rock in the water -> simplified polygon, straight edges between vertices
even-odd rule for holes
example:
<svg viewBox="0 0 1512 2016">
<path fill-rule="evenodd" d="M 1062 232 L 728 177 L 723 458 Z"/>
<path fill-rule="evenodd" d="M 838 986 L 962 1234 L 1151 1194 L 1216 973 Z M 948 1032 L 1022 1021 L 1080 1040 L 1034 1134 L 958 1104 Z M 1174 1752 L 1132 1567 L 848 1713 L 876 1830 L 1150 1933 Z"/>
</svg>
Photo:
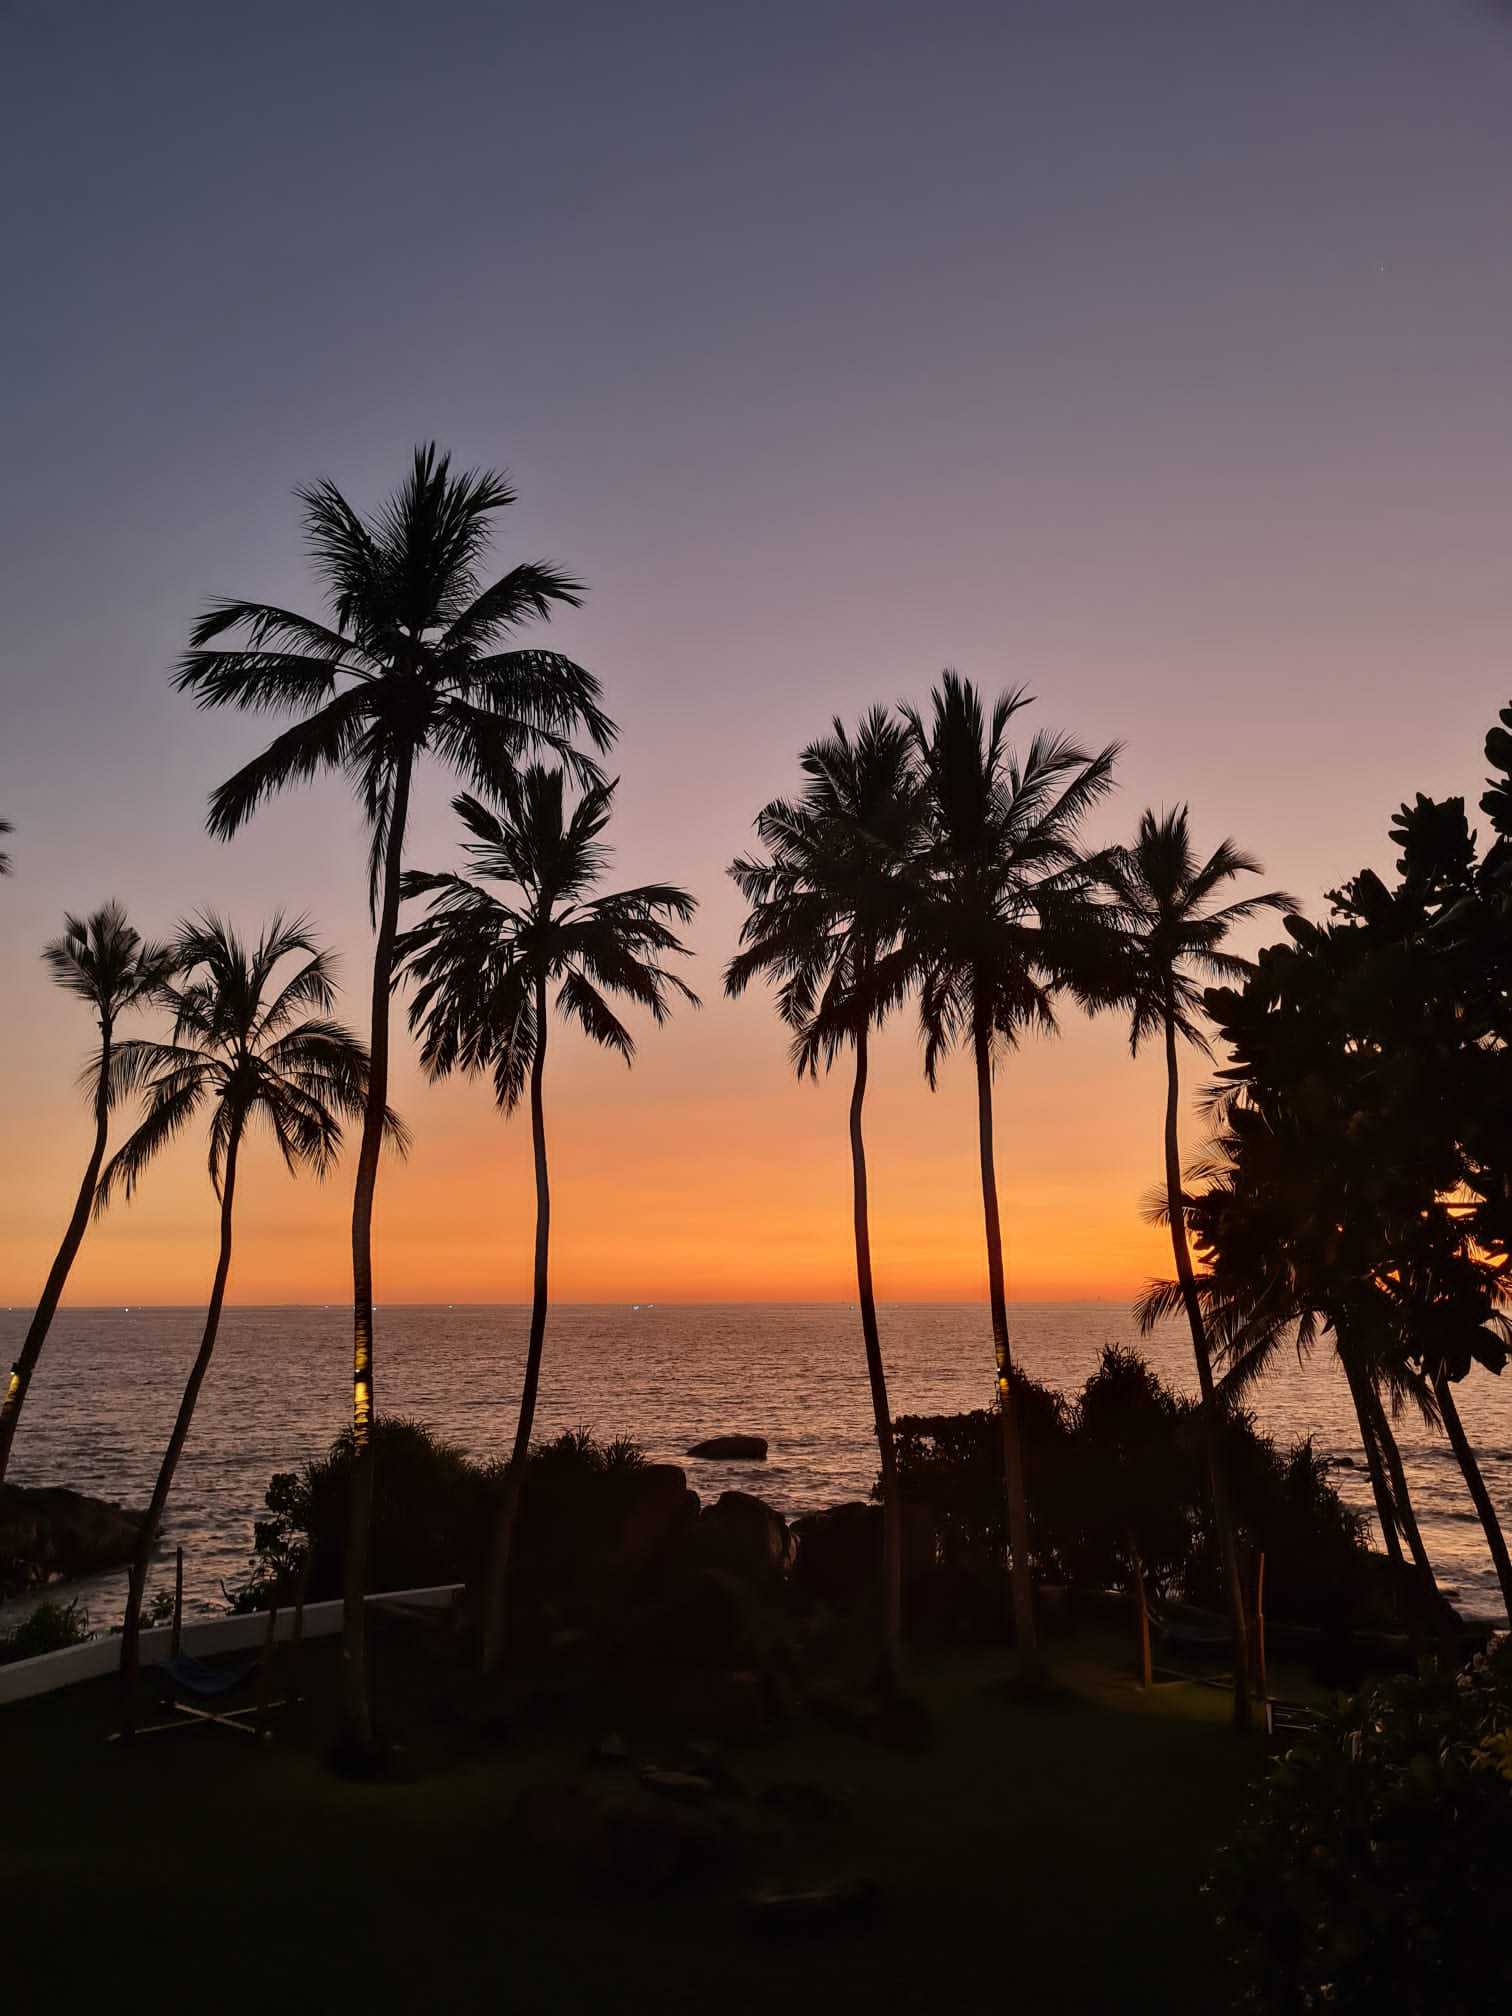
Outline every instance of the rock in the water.
<svg viewBox="0 0 1512 2016">
<path fill-rule="evenodd" d="M 128 1564 L 134 1557 L 142 1514 L 60 1487 L 23 1488 L 7 1484 L 0 1487 L 0 1588 L 26 1589 L 60 1577 L 70 1577 Z"/>
<path fill-rule="evenodd" d="M 768 1453 L 768 1443 L 766 1438 L 754 1435 L 732 1434 L 711 1438 L 694 1445 L 686 1452 L 689 1456 L 709 1460 L 732 1460 L 765 1461 Z"/>
</svg>

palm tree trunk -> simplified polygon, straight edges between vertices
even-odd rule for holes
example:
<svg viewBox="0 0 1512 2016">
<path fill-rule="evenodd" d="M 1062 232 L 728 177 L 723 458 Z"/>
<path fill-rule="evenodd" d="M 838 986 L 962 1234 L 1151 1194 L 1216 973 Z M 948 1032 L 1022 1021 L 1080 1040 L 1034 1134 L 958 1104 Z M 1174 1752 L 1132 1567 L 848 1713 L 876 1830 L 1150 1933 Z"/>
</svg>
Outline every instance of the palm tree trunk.
<svg viewBox="0 0 1512 2016">
<path fill-rule="evenodd" d="M 1415 1583 L 1402 1552 L 1398 1510 L 1387 1475 L 1377 1427 L 1378 1413 L 1345 1332 L 1335 1320 L 1334 1327 L 1338 1351 L 1354 1405 L 1382 1538 L 1405 1608 L 1409 1634 L 1416 1655 L 1422 1653 L 1420 1608 Z"/>
<path fill-rule="evenodd" d="M 95 1138 L 71 1218 L 51 1268 L 18 1357 L 13 1365 L 0 1408 L 0 1485 L 4 1482 L 21 1409 L 69 1274 L 88 1225 L 107 1142 L 109 1113 L 108 1083 L 112 1046 L 112 1025 L 108 1018 L 100 1019 L 102 1041 L 95 1099 Z"/>
<path fill-rule="evenodd" d="M 1360 1384 L 1349 1357 L 1340 1352 L 1354 1405 L 1383 1544 L 1400 1581 L 1405 1582 L 1407 1570 L 1401 1544 L 1396 1513 L 1378 1441 L 1375 1434 L 1373 1416 L 1361 1393 Z"/>
<path fill-rule="evenodd" d="M 1189 1250 L 1185 1223 L 1179 1140 L 1179 1068 L 1174 1011 L 1168 1002 L 1164 1020 L 1165 1048 L 1168 1083 L 1164 1133 L 1165 1168 L 1169 1225 L 1176 1272 L 1192 1340 L 1202 1402 L 1206 1461 L 1234 1637 L 1233 1722 L 1236 1729 L 1247 1729 L 1251 1717 L 1246 1678 L 1249 1668 L 1248 1626 L 1233 1510 L 1209 1348 Z"/>
<path fill-rule="evenodd" d="M 1029 1557 L 1029 1527 L 1020 1425 L 1012 1378 L 1012 1365 L 1006 1306 L 1001 1229 L 995 1171 L 991 1075 L 990 1033 L 979 1008 L 973 1019 L 979 1124 L 979 1145 L 989 1283 L 1009 1541 L 1011 1590 L 1016 1640 L 1022 1670 L 1026 1677 L 1036 1676 L 1040 1665 Z"/>
<path fill-rule="evenodd" d="M 343 1659 L 347 1740 L 362 1752 L 373 1747 L 374 1729 L 366 1643 L 366 1598 L 370 1576 L 375 1457 L 371 1433 L 375 1416 L 372 1227 L 376 1183 L 388 1101 L 390 1005 L 412 758 L 406 753 L 396 769 L 384 855 L 382 893 L 373 967 L 368 1091 L 355 1179 L 352 1227 L 354 1298 L 353 1418 L 354 1457 L 351 1474 L 344 1578 Z"/>
<path fill-rule="evenodd" d="M 1506 1549 L 1506 1538 L 1476 1457 L 1455 1399 L 1453 1379 L 1440 1367 L 1433 1385 L 1445 1431 L 1476 1509 L 1496 1571 L 1496 1581 L 1502 1585 L 1502 1602 L 1508 1623 L 1512 1624 L 1512 1561 Z"/>
<path fill-rule="evenodd" d="M 140 1620 L 146 1582 L 165 1507 L 190 1428 L 198 1396 L 213 1356 L 232 1254 L 233 1204 L 241 1123 L 238 1118 L 231 1127 L 222 1182 L 219 1255 L 211 1291 L 201 1345 L 183 1394 L 175 1424 L 138 1537 L 130 1578 L 121 1649 L 120 1676 L 125 1729 L 132 1728 L 139 1663 Z"/>
<path fill-rule="evenodd" d="M 1452 1392 L 1452 1384 L 1442 1366 L 1435 1380 L 1435 1391 L 1445 1428 L 1482 1526 L 1497 1575 L 1508 1620 L 1512 1625 L 1512 1560 L 1509 1556 L 1506 1540 L 1481 1472 L 1474 1450 L 1464 1429 Z"/>
<path fill-rule="evenodd" d="M 513 1450 L 505 1476 L 493 1546 L 484 1629 L 484 1670 L 492 1673 L 500 1668 L 508 1638 L 509 1570 L 516 1522 L 529 1456 L 549 1302 L 550 1189 L 543 1098 L 544 1069 L 547 1044 L 547 993 L 544 973 L 536 982 L 536 1036 L 530 1078 L 530 1100 L 537 1204 L 532 1311 L 525 1370 Z"/>
<path fill-rule="evenodd" d="M 1399 1523 L 1415 1565 L 1425 1622 L 1437 1635 L 1445 1665 L 1452 1667 L 1457 1660 L 1458 1644 L 1448 1608 L 1439 1595 L 1436 1576 L 1414 1510 L 1399 1448 L 1374 1382 L 1365 1377 L 1368 1399 L 1374 1413 L 1376 1432 L 1392 1483 L 1392 1493 Z"/>
<path fill-rule="evenodd" d="M 881 1470 L 883 1537 L 883 1688 L 891 1695 L 900 1686 L 902 1671 L 902 1513 L 891 1415 L 878 1329 L 871 1262 L 867 1170 L 863 1128 L 863 1110 L 868 1077 L 868 1030 L 864 1027 L 857 1033 L 855 1074 L 849 1121 L 853 1177 L 853 1208 L 859 1305 Z"/>
</svg>

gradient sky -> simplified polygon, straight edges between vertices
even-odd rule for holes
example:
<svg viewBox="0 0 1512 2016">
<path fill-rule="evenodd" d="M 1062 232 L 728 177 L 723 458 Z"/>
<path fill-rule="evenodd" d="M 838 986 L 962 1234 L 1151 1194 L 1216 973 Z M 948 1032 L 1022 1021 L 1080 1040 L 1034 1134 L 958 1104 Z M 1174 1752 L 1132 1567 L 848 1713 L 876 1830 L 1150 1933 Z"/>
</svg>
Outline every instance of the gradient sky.
<svg viewBox="0 0 1512 2016">
<path fill-rule="evenodd" d="M 360 1023 L 368 936 L 359 819 L 337 781 L 277 802 L 228 848 L 203 835 L 205 793 L 267 738 L 266 722 L 196 712 L 167 679 L 194 612 L 219 593 L 315 607 L 290 490 L 319 474 L 375 504 L 426 437 L 516 478 L 498 559 L 557 558 L 592 589 L 548 639 L 595 669 L 622 728 L 618 875 L 680 878 L 701 897 L 692 979 L 708 1005 L 646 1039 L 634 1074 L 567 1035 L 551 1062 L 556 1294 L 570 1300 L 850 1297 L 845 1082 L 796 1086 L 766 997 L 718 999 L 741 908 L 722 871 L 829 716 L 926 690 L 942 665 L 1037 693 L 1039 720 L 1128 747 L 1099 838 L 1122 835 L 1145 804 L 1189 799 L 1200 840 L 1232 832 L 1307 902 L 1366 860 L 1385 860 L 1389 811 L 1411 790 L 1479 792 L 1483 732 L 1512 686 L 1512 14 L 1467 0 L 997 0 L 997 4 L 271 5 L 247 8 L 0 3 L 0 174 L 7 189 L 0 562 L 5 618 L 0 796 L 16 872 L 0 889 L 1 1302 L 34 1298 L 73 1196 L 89 1128 L 72 1080 L 91 1036 L 86 1012 L 51 988 L 35 955 L 62 915 L 119 895 L 144 931 L 211 904 L 251 929 L 276 905 L 307 909 L 344 955 L 348 1016 Z M 998 1156 L 1013 1295 L 1126 1297 L 1163 1259 L 1137 1203 L 1158 1170 L 1159 1062 L 1129 1063 L 1120 1029 L 1069 1020 L 1061 1041 L 1031 1044 L 1000 1076 Z M 501 1122 L 478 1087 L 423 1085 L 405 1041 L 395 1089 L 416 1146 L 379 1188 L 379 1300 L 519 1299 L 529 1291 L 529 1129 Z M 871 1121 L 877 1286 L 886 1298 L 976 1297 L 984 1283 L 969 1073 L 958 1060 L 931 1097 L 903 1026 L 880 1046 Z M 195 1142 L 90 1235 L 69 1286 L 73 1302 L 196 1301 L 209 1284 L 214 1210 Z M 268 1147 L 245 1163 L 232 1300 L 336 1300 L 349 1291 L 349 1175 L 294 1185 Z M 421 790 L 409 860 L 451 860 L 448 783 L 433 769 Z"/>
</svg>

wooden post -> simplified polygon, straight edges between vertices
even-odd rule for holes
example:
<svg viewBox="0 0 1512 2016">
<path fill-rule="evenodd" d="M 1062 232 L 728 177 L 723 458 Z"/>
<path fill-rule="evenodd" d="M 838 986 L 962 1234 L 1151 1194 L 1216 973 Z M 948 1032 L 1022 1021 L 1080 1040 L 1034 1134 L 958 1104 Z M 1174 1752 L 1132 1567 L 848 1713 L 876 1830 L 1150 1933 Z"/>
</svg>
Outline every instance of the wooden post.
<svg viewBox="0 0 1512 2016">
<path fill-rule="evenodd" d="M 1127 1534 L 1135 1596 L 1139 1643 L 1139 1684 L 1146 1690 L 1152 1685 L 1152 1664 L 1148 1605 L 1139 1549 L 1131 1527 Z"/>
<path fill-rule="evenodd" d="M 290 1676 L 289 1701 L 297 1704 L 302 1698 L 300 1679 L 302 1664 L 302 1654 L 304 1607 L 313 1564 L 313 1541 L 305 1550 L 296 1586 L 295 1609 L 291 1633 L 289 1672 Z"/>
<path fill-rule="evenodd" d="M 270 1607 L 257 1678 L 257 1697 L 255 1726 L 259 1736 L 267 1733 L 268 1704 L 271 1693 L 271 1681 L 274 1645 L 279 1608 L 280 1585 L 276 1582 L 273 1601 Z"/>
<path fill-rule="evenodd" d="M 1265 1647 L 1264 1602 L 1265 1554 L 1262 1548 L 1257 1556 L 1254 1628 L 1252 1639 L 1257 1690 L 1262 1703 L 1268 1699 L 1268 1682 Z"/>
<path fill-rule="evenodd" d="M 183 1611 L 183 1549 L 180 1545 L 176 1548 L 175 1571 L 175 1588 L 171 1643 L 171 1656 L 176 1659 L 181 1654 Z"/>
</svg>

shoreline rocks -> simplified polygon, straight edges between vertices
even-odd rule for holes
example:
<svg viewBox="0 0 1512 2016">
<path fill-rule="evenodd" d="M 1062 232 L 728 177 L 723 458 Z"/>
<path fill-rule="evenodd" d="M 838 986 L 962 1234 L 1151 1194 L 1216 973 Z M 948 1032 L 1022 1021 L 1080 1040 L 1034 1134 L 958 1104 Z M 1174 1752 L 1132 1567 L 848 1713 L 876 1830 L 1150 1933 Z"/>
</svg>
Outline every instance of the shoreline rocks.
<svg viewBox="0 0 1512 2016">
<path fill-rule="evenodd" d="M 0 1487 L 0 1595 L 14 1596 L 56 1580 L 74 1578 L 131 1563 L 143 1514 L 63 1487 L 23 1487 L 7 1484 Z"/>
</svg>

